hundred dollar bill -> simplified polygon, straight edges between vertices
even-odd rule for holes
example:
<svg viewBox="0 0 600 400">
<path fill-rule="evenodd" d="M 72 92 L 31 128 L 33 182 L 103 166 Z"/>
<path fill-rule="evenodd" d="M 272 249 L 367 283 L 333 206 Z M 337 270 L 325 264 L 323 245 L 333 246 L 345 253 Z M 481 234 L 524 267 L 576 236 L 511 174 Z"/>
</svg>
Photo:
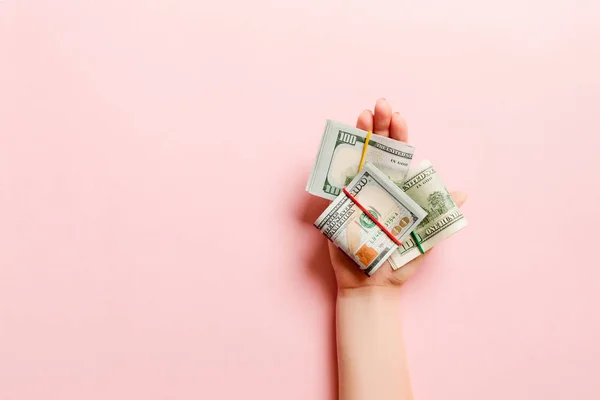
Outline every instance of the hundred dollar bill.
<svg viewBox="0 0 600 400">
<path fill-rule="evenodd" d="M 375 222 L 368 217 L 343 191 L 319 217 L 314 224 L 325 236 L 352 258 L 367 275 L 372 275 L 395 251 L 398 247 Z M 404 193 L 390 180 L 372 164 L 368 163 L 347 187 L 348 192 L 395 237 L 401 242 L 411 232 L 426 215 L 426 212 Z"/>
<path fill-rule="evenodd" d="M 424 252 L 430 249 L 435 245 L 467 226 L 467 221 L 451 197 L 441 179 L 429 161 L 423 161 L 418 167 L 410 170 L 402 188 L 407 195 L 429 213 L 413 232 L 419 240 Z M 412 234 L 404 240 L 402 245 L 389 259 L 393 269 L 398 269 L 421 254 Z"/>
<path fill-rule="evenodd" d="M 315 162 L 306 189 L 311 194 L 331 200 L 341 193 L 343 187 L 347 186 L 357 174 L 367 132 L 328 119 Z M 400 187 L 408 171 L 414 152 L 414 147 L 402 142 L 378 135 L 371 135 L 365 157 L 365 162 L 371 162 L 392 180 L 396 185 Z"/>
</svg>

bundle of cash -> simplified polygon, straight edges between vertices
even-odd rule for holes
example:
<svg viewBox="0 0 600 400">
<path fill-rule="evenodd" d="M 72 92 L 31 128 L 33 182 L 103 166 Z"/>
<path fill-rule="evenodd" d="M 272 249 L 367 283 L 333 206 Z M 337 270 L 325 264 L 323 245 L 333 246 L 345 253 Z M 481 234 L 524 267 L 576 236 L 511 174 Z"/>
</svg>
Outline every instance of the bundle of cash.
<svg viewBox="0 0 600 400">
<path fill-rule="evenodd" d="M 331 200 L 341 193 L 343 187 L 347 186 L 357 174 L 367 132 L 335 121 L 328 120 L 324 132 L 316 160 L 307 185 L 306 190 L 311 194 Z M 371 135 L 365 155 L 365 161 L 373 164 L 386 175 L 400 188 L 408 172 L 414 151 L 414 147 L 402 142 L 378 135 Z"/>
<path fill-rule="evenodd" d="M 423 161 L 418 167 L 410 170 L 406 180 L 402 186 L 402 190 L 428 213 L 427 217 L 417 226 L 412 235 L 405 240 L 402 245 L 389 259 L 393 269 L 398 269 L 421 254 L 418 244 L 417 239 L 423 251 L 427 251 L 435 245 L 467 226 L 467 221 L 453 200 L 436 171 L 429 161 Z"/>
<path fill-rule="evenodd" d="M 316 221 L 314 225 L 356 262 L 362 270 L 371 276 L 388 258 L 393 269 L 398 269 L 435 245 L 467 226 L 467 222 L 430 162 L 425 160 L 417 167 L 409 168 L 415 149 L 402 142 L 376 135 L 370 137 L 367 150 L 363 152 L 367 132 L 328 119 L 306 190 L 312 194 L 334 201 Z M 344 186 L 371 215 L 364 213 L 343 191 Z M 402 243 L 399 247 L 377 224 L 382 223 L 387 231 Z M 357 171 L 363 154 L 367 165 L 361 172 Z"/>
<path fill-rule="evenodd" d="M 314 224 L 325 236 L 352 258 L 367 275 L 372 275 L 396 250 L 399 246 L 387 235 L 390 234 L 400 242 L 412 231 L 427 214 L 424 210 L 402 191 L 383 173 L 372 164 L 368 162 L 356 177 L 350 182 L 346 189 L 350 193 L 351 197 L 342 192 L 327 208 L 319 217 Z M 368 211 L 369 215 L 362 211 L 355 201 Z M 388 233 L 380 228 L 373 218 L 377 220 L 385 229 Z"/>
</svg>

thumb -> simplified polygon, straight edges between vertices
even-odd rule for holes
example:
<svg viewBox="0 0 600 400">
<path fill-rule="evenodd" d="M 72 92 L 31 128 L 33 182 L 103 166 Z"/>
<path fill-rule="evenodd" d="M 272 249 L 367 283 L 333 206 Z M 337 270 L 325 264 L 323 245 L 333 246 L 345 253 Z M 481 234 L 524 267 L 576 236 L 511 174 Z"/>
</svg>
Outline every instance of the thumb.
<svg viewBox="0 0 600 400">
<path fill-rule="evenodd" d="M 455 191 L 451 193 L 451 196 L 455 203 L 460 207 L 465 203 L 468 197 L 468 195 L 464 192 L 459 191 Z"/>
</svg>

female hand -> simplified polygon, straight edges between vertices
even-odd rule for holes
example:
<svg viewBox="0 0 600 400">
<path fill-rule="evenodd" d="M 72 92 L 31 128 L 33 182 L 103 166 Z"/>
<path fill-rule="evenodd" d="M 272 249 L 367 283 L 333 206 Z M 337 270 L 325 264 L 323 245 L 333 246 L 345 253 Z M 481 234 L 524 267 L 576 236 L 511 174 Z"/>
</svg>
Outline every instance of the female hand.
<svg viewBox="0 0 600 400">
<path fill-rule="evenodd" d="M 354 261 L 329 241 L 330 258 L 335 272 L 339 290 L 358 288 L 369 286 L 379 286 L 398 287 L 409 279 L 416 271 L 422 263 L 428 252 L 418 257 L 395 272 L 387 260 L 370 278 L 359 270 Z M 375 105 L 374 114 L 369 110 L 364 111 L 358 116 L 357 128 L 367 131 L 371 130 L 375 134 L 389 137 L 404 142 L 408 142 L 408 131 L 406 122 L 400 114 L 392 111 L 391 105 L 384 99 L 379 99 Z M 467 195 L 462 192 L 452 192 L 451 196 L 459 207 L 465 202 Z"/>
</svg>

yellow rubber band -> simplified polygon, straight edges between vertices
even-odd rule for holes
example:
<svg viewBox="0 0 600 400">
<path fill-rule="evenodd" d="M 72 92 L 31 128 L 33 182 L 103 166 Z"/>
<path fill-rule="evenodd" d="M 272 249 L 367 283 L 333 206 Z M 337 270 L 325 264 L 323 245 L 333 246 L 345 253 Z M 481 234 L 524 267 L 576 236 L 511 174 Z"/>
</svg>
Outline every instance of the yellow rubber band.
<svg viewBox="0 0 600 400">
<path fill-rule="evenodd" d="M 364 147 L 362 153 L 358 169 L 360 172 L 363 167 L 368 146 L 372 132 L 373 131 L 368 131 L 367 135 L 365 139 Z"/>
</svg>

